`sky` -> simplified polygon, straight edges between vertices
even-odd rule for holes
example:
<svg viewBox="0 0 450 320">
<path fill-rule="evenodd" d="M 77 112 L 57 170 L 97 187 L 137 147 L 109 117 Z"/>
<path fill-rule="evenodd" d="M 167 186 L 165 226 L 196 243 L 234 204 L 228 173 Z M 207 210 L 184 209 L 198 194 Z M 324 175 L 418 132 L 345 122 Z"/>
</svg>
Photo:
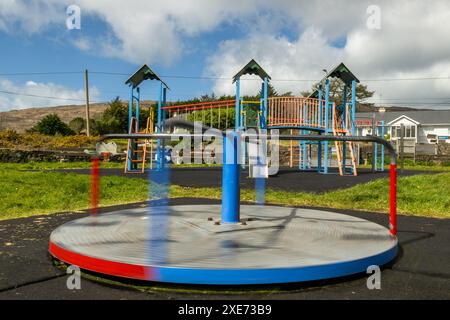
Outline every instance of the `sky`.
<svg viewBox="0 0 450 320">
<path fill-rule="evenodd" d="M 422 107 L 437 109 L 450 108 L 450 4 L 448 0 L 383 0 L 361 1 L 245 0 L 168 0 L 162 1 L 135 0 L 0 0 L 0 111 L 25 108 L 84 103 L 84 70 L 89 69 L 90 98 L 92 102 L 108 101 L 117 96 L 128 100 L 129 89 L 123 82 L 145 62 L 169 85 L 168 100 L 173 101 L 192 98 L 204 94 L 235 94 L 231 78 L 253 57 L 272 76 L 272 84 L 279 93 L 291 91 L 295 96 L 308 89 L 323 76 L 325 71 L 342 62 L 376 95 L 369 101 L 379 105 Z M 253 76 L 244 76 L 241 90 L 242 94 L 254 94 L 260 89 L 260 82 Z M 142 99 L 157 100 L 157 83 L 147 80 L 142 86 Z M 79 7 L 79 16 L 72 12 L 73 5 Z"/>
</svg>

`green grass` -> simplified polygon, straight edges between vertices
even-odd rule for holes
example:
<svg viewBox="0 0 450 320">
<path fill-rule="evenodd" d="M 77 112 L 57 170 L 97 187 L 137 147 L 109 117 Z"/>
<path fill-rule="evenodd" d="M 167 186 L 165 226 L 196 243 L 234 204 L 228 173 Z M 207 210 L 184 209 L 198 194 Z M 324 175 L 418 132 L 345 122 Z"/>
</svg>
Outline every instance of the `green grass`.
<svg viewBox="0 0 450 320">
<path fill-rule="evenodd" d="M 415 165 L 411 165 L 405 164 L 404 166 L 404 170 L 428 171 L 439 172 L 450 172 L 450 166 L 432 165 L 423 165 L 419 164 Z M 370 165 L 359 165 L 358 168 L 364 168 L 369 169 L 373 167 Z M 385 165 L 385 170 L 389 170 L 389 165 Z M 397 164 L 397 170 L 400 171 L 400 164 Z"/>
<path fill-rule="evenodd" d="M 13 170 L 8 170 L 0 169 L 0 197 L 2 200 L 0 203 L 0 219 L 23 217 L 39 214 L 44 214 L 65 211 L 81 210 L 89 207 L 90 201 L 90 177 L 87 175 L 81 175 L 73 173 L 43 172 L 28 172 Z M 101 178 L 100 186 L 101 194 L 101 205 L 104 206 L 132 202 L 142 201 L 147 199 L 147 182 L 143 179 L 130 179 L 112 176 Z"/>
<path fill-rule="evenodd" d="M 78 169 L 91 168 L 91 162 L 29 162 L 27 163 L 0 163 L 0 170 L 4 169 L 19 170 L 45 170 L 68 169 Z M 124 168 L 124 165 L 121 161 L 120 163 L 116 162 L 102 162 L 101 165 L 102 168 Z"/>
<path fill-rule="evenodd" d="M 33 172 L 17 170 L 1 166 L 0 171 L 0 219 L 5 219 L 65 211 L 75 211 L 89 208 L 90 176 L 72 173 L 46 172 Z M 266 190 L 266 203 L 285 205 L 323 207 L 383 212 L 389 212 L 389 181 L 385 179 L 378 179 L 371 182 L 344 189 L 318 194 L 302 192 L 284 192 L 272 190 Z M 398 213 L 402 214 L 443 218 L 450 218 L 450 172 L 430 175 L 419 175 L 398 178 Z M 104 206 L 142 201 L 148 199 L 148 185 L 146 179 L 131 179 L 115 176 L 106 176 L 101 178 L 101 198 L 100 205 Z M 190 197 L 220 199 L 221 195 L 221 188 L 190 188 L 171 185 L 170 190 L 170 197 Z M 241 197 L 243 201 L 254 201 L 256 193 L 252 190 L 242 190 Z"/>
</svg>

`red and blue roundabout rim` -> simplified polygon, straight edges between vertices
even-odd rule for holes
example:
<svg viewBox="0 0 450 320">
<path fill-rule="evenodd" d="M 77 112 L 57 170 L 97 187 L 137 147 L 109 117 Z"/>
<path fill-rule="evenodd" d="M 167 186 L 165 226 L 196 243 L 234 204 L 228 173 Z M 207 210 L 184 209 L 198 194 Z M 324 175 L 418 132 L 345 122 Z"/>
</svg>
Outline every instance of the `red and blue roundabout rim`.
<svg viewBox="0 0 450 320">
<path fill-rule="evenodd" d="M 182 268 L 172 267 L 139 265 L 113 261 L 92 257 L 64 249 L 50 241 L 49 250 L 52 256 L 68 264 L 75 265 L 83 269 L 106 275 L 148 281 L 183 284 L 216 285 L 248 285 L 303 282 L 335 278 L 366 272 L 370 265 L 382 266 L 393 260 L 396 256 L 398 251 L 397 239 L 393 239 L 393 245 L 387 250 L 374 255 L 359 259 L 312 266 L 305 266 L 278 268 L 250 269 L 229 269 Z"/>
</svg>

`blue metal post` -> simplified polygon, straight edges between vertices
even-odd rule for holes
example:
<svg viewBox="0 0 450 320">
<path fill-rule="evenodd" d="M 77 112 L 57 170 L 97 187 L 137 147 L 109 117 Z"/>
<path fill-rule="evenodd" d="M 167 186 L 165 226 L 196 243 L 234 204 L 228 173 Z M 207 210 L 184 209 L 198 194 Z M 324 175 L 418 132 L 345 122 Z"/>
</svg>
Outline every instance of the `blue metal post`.
<svg viewBox="0 0 450 320">
<path fill-rule="evenodd" d="M 319 93 L 318 97 L 319 101 L 319 119 L 318 123 L 319 127 L 322 126 L 323 121 L 322 123 L 323 110 L 322 105 L 323 107 L 322 98 L 322 84 L 320 84 L 319 87 Z M 322 142 L 320 141 L 318 141 L 318 172 L 320 173 L 322 169 Z M 321 133 L 319 130 L 319 135 L 321 135 Z"/>
<path fill-rule="evenodd" d="M 228 132 L 226 136 L 223 139 L 223 154 L 222 177 L 222 223 L 238 223 L 240 218 L 240 170 L 238 160 L 239 155 L 238 153 L 238 149 L 240 145 L 239 132 Z"/>
<path fill-rule="evenodd" d="M 374 163 L 374 170 L 377 171 L 378 169 L 378 144 L 376 143 L 374 143 L 374 155 L 373 159 Z M 379 135 L 379 131 L 377 126 L 375 126 L 375 130 L 374 135 L 377 136 Z"/>
<path fill-rule="evenodd" d="M 133 103 L 134 89 L 132 85 L 130 85 L 130 94 L 129 105 L 128 122 L 128 132 L 130 135 L 131 131 L 131 119 L 133 115 Z"/>
<path fill-rule="evenodd" d="M 165 148 L 166 144 L 165 140 L 162 141 L 161 159 L 162 167 L 164 167 L 166 162 L 166 152 Z M 160 131 L 164 132 L 165 131 L 166 123 L 166 109 L 162 110 L 161 128 L 162 130 Z M 166 95 L 167 89 L 164 85 L 162 88 L 162 101 L 161 103 L 163 107 L 166 106 Z"/>
<path fill-rule="evenodd" d="M 161 111 L 162 104 L 163 88 L 163 84 L 164 83 L 160 82 L 160 87 L 158 99 L 157 120 L 157 133 L 161 133 L 162 131 L 162 109 Z M 157 170 L 161 170 L 162 166 L 162 160 L 161 143 L 161 139 L 157 139 L 157 158 L 158 156 L 157 163 Z"/>
<path fill-rule="evenodd" d="M 139 127 L 140 111 L 140 89 L 138 86 L 136 89 L 137 94 L 136 103 L 136 126 L 135 131 L 137 132 L 139 131 Z"/>
<path fill-rule="evenodd" d="M 128 132 L 130 135 L 131 131 L 131 121 L 133 114 L 133 101 L 134 89 L 132 85 L 130 85 L 130 96 L 129 103 L 128 122 Z M 127 168 L 130 172 L 132 169 L 132 162 L 133 148 L 133 144 L 131 138 L 129 141 L 130 147 L 128 152 L 128 159 Z"/>
<path fill-rule="evenodd" d="M 351 122 L 352 135 L 356 135 L 355 121 L 356 113 L 356 82 L 354 79 L 352 82 L 352 106 L 351 113 L 352 111 L 351 118 Z"/>
<path fill-rule="evenodd" d="M 262 109 L 263 107 L 262 114 L 262 129 L 266 129 L 267 127 L 267 108 L 268 90 L 268 79 L 269 78 L 265 77 L 263 83 L 263 90 L 262 92 L 263 96 L 263 100 Z"/>
<path fill-rule="evenodd" d="M 239 130 L 240 126 L 240 87 L 240 78 L 237 78 L 236 81 L 236 97 L 235 116 L 235 129 L 238 130 Z"/>
<path fill-rule="evenodd" d="M 343 129 L 346 130 L 348 129 L 347 116 L 347 107 L 346 109 L 347 101 L 347 84 L 344 85 L 343 98 L 343 110 L 342 117 L 343 117 L 342 121 L 343 125 Z M 342 171 L 345 175 L 346 169 L 346 142 L 342 142 Z"/>
<path fill-rule="evenodd" d="M 326 79 L 325 94 L 325 134 L 327 135 L 329 132 L 329 79 Z M 324 141 L 324 171 L 323 171 L 326 175 L 328 172 L 328 141 Z"/>
</svg>

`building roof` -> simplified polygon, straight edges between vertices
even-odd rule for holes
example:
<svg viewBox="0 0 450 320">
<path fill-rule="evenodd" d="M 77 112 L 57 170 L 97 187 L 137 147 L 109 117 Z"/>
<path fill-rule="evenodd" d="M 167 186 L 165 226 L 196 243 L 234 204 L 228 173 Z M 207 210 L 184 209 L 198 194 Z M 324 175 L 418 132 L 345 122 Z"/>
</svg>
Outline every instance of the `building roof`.
<svg viewBox="0 0 450 320">
<path fill-rule="evenodd" d="M 383 112 L 364 112 L 356 113 L 356 119 L 372 119 L 373 115 L 375 115 L 375 121 L 385 121 L 386 124 L 403 116 L 405 116 L 417 122 L 421 125 L 425 125 L 440 124 L 450 125 L 450 109 L 446 110 L 421 110 L 413 111 L 409 110 L 405 111 Z"/>
<path fill-rule="evenodd" d="M 261 66 L 253 59 L 248 63 L 233 77 L 233 83 L 239 78 L 243 75 L 248 74 L 252 74 L 257 75 L 262 79 L 263 79 L 267 77 L 270 81 L 271 78 Z"/>
<path fill-rule="evenodd" d="M 169 88 L 165 82 L 151 69 L 145 64 L 142 67 L 134 73 L 125 83 L 126 84 L 130 84 L 135 88 L 140 85 L 141 82 L 145 80 L 157 80 L 163 83 L 166 88 Z"/>
</svg>

